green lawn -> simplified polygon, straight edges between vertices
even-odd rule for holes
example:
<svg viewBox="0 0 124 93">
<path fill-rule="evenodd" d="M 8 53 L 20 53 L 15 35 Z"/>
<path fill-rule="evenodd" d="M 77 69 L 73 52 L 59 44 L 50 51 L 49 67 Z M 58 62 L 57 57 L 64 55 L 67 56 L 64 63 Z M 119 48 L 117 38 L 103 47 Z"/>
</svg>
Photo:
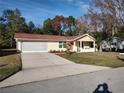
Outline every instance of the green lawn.
<svg viewBox="0 0 124 93">
<path fill-rule="evenodd" d="M 10 54 L 6 56 L 4 55 L 5 56 L 0 56 L 0 81 L 2 81 L 4 79 L 17 72 L 21 69 L 21 63 L 20 54 Z"/>
<path fill-rule="evenodd" d="M 85 64 L 95 65 L 104 66 L 116 68 L 117 67 L 124 67 L 124 61 L 118 59 L 117 57 L 119 53 L 111 52 L 97 52 L 93 53 L 80 53 L 66 54 L 59 55 L 61 56 L 76 63 Z"/>
</svg>

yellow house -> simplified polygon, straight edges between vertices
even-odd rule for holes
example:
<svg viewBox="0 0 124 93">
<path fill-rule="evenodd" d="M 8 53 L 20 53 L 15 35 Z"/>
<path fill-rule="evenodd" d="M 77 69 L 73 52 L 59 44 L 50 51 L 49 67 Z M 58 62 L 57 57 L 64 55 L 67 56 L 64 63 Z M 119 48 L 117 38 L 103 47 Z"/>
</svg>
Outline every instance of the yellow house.
<svg viewBox="0 0 124 93">
<path fill-rule="evenodd" d="M 41 52 L 58 51 L 66 51 L 67 49 L 72 52 L 95 52 L 95 39 L 91 36 L 89 34 L 85 34 L 78 36 L 71 36 L 67 37 L 67 36 L 49 35 L 46 35 L 32 34 L 19 33 L 15 33 L 15 36 L 14 37 L 16 41 L 16 46 L 17 50 L 21 51 L 22 52 Z"/>
</svg>

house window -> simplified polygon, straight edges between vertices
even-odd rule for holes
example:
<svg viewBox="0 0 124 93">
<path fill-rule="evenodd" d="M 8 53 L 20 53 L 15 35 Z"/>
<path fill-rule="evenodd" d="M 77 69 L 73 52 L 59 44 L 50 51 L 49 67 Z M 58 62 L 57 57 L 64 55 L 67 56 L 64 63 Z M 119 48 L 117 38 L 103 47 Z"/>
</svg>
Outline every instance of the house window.
<svg viewBox="0 0 124 93">
<path fill-rule="evenodd" d="M 62 48 L 63 44 L 63 42 L 59 42 L 59 48 Z"/>
<path fill-rule="evenodd" d="M 63 48 L 66 48 L 66 42 L 63 42 Z"/>
<path fill-rule="evenodd" d="M 66 42 L 59 42 L 59 48 L 66 48 Z"/>
</svg>

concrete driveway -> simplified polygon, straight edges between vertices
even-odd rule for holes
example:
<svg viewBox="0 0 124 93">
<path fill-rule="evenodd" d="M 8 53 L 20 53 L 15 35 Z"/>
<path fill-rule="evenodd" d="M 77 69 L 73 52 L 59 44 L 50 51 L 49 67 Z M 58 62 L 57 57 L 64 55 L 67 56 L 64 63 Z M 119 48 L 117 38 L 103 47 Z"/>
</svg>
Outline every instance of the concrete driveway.
<svg viewBox="0 0 124 93">
<path fill-rule="evenodd" d="M 62 65 L 75 64 L 73 62 L 69 61 L 58 56 L 51 53 L 22 53 L 22 59 L 23 69 L 34 69 L 48 67 L 58 66 Z"/>
<path fill-rule="evenodd" d="M 61 77 L 67 76 L 80 74 L 83 73 L 87 73 L 100 70 L 109 69 L 108 67 L 95 66 L 87 65 L 76 64 L 76 63 L 70 61 L 56 55 L 49 53 L 23 53 L 21 54 L 22 60 L 23 70 L 14 75 L 9 78 L 5 80 L 0 83 L 0 87 L 4 87 L 11 86 L 19 84 L 22 84 L 31 82 L 44 80 L 56 78 Z"/>
</svg>

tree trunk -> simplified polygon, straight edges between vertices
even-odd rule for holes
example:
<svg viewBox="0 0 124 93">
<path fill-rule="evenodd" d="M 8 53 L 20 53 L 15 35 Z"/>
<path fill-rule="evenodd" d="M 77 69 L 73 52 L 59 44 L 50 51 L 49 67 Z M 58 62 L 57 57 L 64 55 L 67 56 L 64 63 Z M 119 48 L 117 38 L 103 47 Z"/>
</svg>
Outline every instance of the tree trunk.
<svg viewBox="0 0 124 93">
<path fill-rule="evenodd" d="M 10 42 L 10 46 L 12 49 L 13 45 L 13 34 L 11 34 Z"/>
<path fill-rule="evenodd" d="M 100 42 L 99 47 L 99 51 L 102 52 L 102 44 Z"/>
</svg>

